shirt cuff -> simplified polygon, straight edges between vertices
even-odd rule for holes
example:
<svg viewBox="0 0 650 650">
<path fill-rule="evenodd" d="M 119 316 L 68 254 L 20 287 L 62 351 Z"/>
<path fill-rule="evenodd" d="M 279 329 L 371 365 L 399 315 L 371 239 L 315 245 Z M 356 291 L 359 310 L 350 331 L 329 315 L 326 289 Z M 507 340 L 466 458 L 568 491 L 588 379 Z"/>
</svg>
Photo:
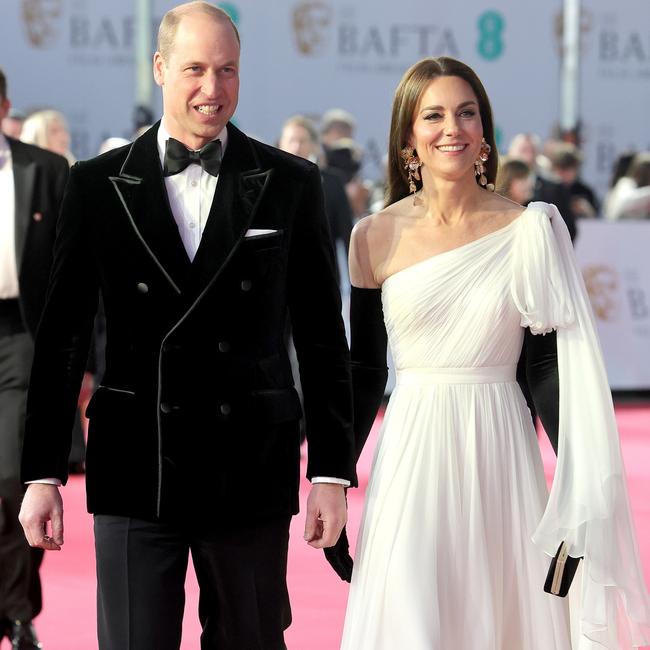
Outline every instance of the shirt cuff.
<svg viewBox="0 0 650 650">
<path fill-rule="evenodd" d="M 337 484 L 346 487 L 350 487 L 350 481 L 344 479 L 332 477 L 326 477 L 316 476 L 311 478 L 311 484 L 324 483 Z"/>
<path fill-rule="evenodd" d="M 59 487 L 62 486 L 62 482 L 58 479 L 54 478 L 44 478 L 42 479 L 34 480 L 24 482 L 27 484 L 45 484 L 54 485 Z"/>
</svg>

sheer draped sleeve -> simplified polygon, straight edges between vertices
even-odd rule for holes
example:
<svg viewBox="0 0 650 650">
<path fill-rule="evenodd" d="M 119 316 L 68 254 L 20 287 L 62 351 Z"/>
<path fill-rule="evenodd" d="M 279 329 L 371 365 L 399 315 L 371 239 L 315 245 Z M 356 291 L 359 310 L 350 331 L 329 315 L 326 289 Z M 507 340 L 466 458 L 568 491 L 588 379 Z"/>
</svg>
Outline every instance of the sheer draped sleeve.
<svg viewBox="0 0 650 650">
<path fill-rule="evenodd" d="M 548 504 L 532 540 L 552 556 L 562 541 L 568 541 L 571 557 L 585 557 L 581 590 L 581 629 L 579 650 L 604 647 L 612 650 L 644 646 L 650 642 L 650 602 L 643 577 L 629 504 L 623 463 L 611 396 L 594 321 L 584 284 L 576 263 L 567 227 L 554 205 L 534 203 L 522 214 L 514 250 L 512 294 L 521 318 L 521 325 L 539 336 L 556 330 L 559 386 L 558 461 Z"/>
</svg>

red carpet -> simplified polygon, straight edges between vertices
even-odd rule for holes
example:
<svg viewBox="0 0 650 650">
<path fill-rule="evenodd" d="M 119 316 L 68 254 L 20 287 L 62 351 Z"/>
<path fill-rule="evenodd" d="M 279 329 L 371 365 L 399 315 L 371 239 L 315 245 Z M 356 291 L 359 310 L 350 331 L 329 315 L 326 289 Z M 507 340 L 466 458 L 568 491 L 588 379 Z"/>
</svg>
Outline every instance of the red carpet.
<svg viewBox="0 0 650 650">
<path fill-rule="evenodd" d="M 35 620 L 45 650 L 92 650 L 97 647 L 95 633 L 95 578 L 92 539 L 92 519 L 85 511 L 83 479 L 74 477 L 64 490 L 65 520 L 65 546 L 62 552 L 48 554 L 44 564 L 44 612 Z M 289 571 L 289 586 L 292 599 L 294 622 L 286 636 L 289 650 L 337 650 L 340 638 L 347 595 L 347 584 L 340 581 L 327 564 L 321 552 L 310 548 L 302 540 L 302 517 L 298 515 L 293 521 Z M 650 585 L 650 499 L 650 406 L 626 406 L 616 408 L 629 482 L 632 504 L 644 565 L 646 581 Z M 199 627 L 197 617 L 197 591 L 194 576 L 190 570 L 182 650 L 199 650 Z M 367 482 L 374 438 L 374 433 L 360 462 L 359 473 L 362 489 L 349 491 L 350 537 L 355 540 L 362 507 L 363 490 Z M 543 450 L 547 473 L 552 472 L 553 454 L 542 436 Z M 304 480 L 301 497 L 303 505 L 309 487 Z M 0 648 L 9 649 L 6 640 Z"/>
</svg>

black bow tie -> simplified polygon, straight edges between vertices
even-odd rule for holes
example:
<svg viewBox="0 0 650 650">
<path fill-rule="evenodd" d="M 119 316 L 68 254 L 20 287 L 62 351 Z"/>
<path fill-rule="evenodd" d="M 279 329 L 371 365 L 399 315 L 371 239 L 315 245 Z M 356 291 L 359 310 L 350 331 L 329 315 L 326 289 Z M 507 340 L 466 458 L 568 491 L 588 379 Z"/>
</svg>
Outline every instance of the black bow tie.
<svg viewBox="0 0 650 650">
<path fill-rule="evenodd" d="M 170 137 L 167 141 L 164 162 L 164 176 L 170 176 L 181 172 L 189 165 L 193 163 L 198 164 L 208 173 L 214 176 L 218 175 L 221 163 L 222 155 L 221 141 L 217 140 L 210 142 L 197 151 L 190 150 L 184 145 L 176 139 Z"/>
</svg>

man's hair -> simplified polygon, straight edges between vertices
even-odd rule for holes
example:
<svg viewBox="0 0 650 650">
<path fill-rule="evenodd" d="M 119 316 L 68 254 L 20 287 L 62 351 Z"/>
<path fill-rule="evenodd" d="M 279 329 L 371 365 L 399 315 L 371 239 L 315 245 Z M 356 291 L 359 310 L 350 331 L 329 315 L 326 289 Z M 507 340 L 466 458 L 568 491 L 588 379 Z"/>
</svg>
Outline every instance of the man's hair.
<svg viewBox="0 0 650 650">
<path fill-rule="evenodd" d="M 226 11 L 207 2 L 199 1 L 190 2 L 176 6 L 167 12 L 162 19 L 158 32 L 157 45 L 157 49 L 161 54 L 163 59 L 167 60 L 172 51 L 177 29 L 183 17 L 196 12 L 202 13 L 207 15 L 219 22 L 230 24 L 235 34 L 238 43 L 240 44 L 240 37 L 236 26 L 231 18 Z"/>
<path fill-rule="evenodd" d="M 553 167 L 560 170 L 578 169 L 582 161 L 582 155 L 576 146 L 570 143 L 559 143 L 550 154 L 551 163 Z"/>
<path fill-rule="evenodd" d="M 0 101 L 4 101 L 7 97 L 7 84 L 6 77 L 1 67 L 0 70 Z"/>
<path fill-rule="evenodd" d="M 286 120 L 282 128 L 283 131 L 288 125 L 294 125 L 303 128 L 307 132 L 312 143 L 318 145 L 320 142 L 319 133 L 313 121 L 306 116 L 298 114 L 291 117 Z"/>
<path fill-rule="evenodd" d="M 346 129 L 351 134 L 356 126 L 356 122 L 352 114 L 340 108 L 335 108 L 327 111 L 323 116 L 321 122 L 321 133 L 324 134 L 335 128 L 342 129 Z"/>
</svg>

